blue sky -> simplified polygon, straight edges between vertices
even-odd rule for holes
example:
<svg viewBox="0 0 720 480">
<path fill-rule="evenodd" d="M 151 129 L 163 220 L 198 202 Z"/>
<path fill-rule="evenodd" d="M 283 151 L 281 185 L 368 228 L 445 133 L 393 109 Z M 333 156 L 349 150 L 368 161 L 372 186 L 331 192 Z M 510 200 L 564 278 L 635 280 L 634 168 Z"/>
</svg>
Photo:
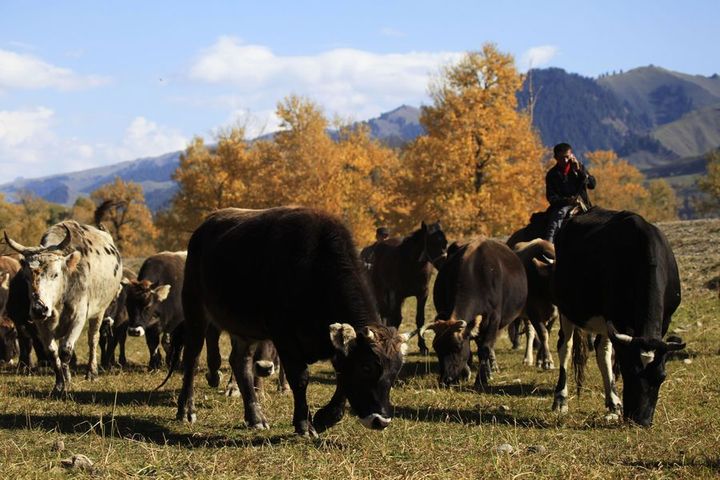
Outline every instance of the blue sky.
<svg viewBox="0 0 720 480">
<path fill-rule="evenodd" d="M 516 57 L 519 68 L 556 66 L 589 76 L 651 64 L 687 73 L 709 75 L 720 71 L 717 51 L 720 1 L 621 1 L 371 2 L 138 2 L 42 2 L 1 0 L 0 5 L 0 182 L 104 165 L 179 149 L 195 134 L 210 138 L 219 127 L 244 124 L 252 134 L 277 128 L 273 112 L 276 102 L 289 93 L 306 94 L 324 106 L 328 114 L 362 120 L 404 104 L 418 105 L 427 101 L 426 91 L 429 75 L 464 51 L 476 49 L 489 40 Z"/>
</svg>

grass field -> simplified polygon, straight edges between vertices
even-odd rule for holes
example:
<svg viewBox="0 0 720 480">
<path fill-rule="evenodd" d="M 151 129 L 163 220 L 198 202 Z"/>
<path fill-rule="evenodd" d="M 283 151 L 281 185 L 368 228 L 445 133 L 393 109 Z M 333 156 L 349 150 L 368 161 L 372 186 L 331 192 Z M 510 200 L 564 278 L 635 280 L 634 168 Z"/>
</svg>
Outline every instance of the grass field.
<svg viewBox="0 0 720 480">
<path fill-rule="evenodd" d="M 346 478 L 540 478 L 717 477 L 720 473 L 720 327 L 717 323 L 720 305 L 716 292 L 706 287 L 716 285 L 720 266 L 720 221 L 673 222 L 663 226 L 672 241 L 680 264 L 685 298 L 670 327 L 688 342 L 688 359 L 668 362 L 668 378 L 662 389 L 653 427 L 645 429 L 605 420 L 599 372 L 592 361 L 588 366 L 589 382 L 579 397 L 571 395 L 569 413 L 561 416 L 550 411 L 557 371 L 544 371 L 522 366 L 522 351 L 512 351 L 504 334 L 496 349 L 501 371 L 494 376 L 492 389 L 482 395 L 468 388 L 442 390 L 437 388 L 435 356 L 420 357 L 414 344 L 391 398 L 396 407 L 394 422 L 383 432 L 368 431 L 349 413 L 341 423 L 315 440 L 296 438 L 291 424 L 292 396 L 276 393 L 273 380 L 266 382 L 262 404 L 273 428 L 260 432 L 244 428 L 241 402 L 207 386 L 201 373 L 197 377 L 198 422 L 191 426 L 173 420 L 180 378 L 176 375 L 163 392 L 149 393 L 162 380 L 164 372 L 146 373 L 147 352 L 143 340 L 128 339 L 129 357 L 136 367 L 104 374 L 94 384 L 77 375 L 71 402 L 47 399 L 53 379 L 46 375 L 25 376 L 6 368 L 0 376 L 0 477 L 5 478 L 57 477 L 66 474 L 59 460 L 79 452 L 96 462 L 94 472 L 72 472 L 72 476 L 183 478 L 316 478 L 324 480 Z M 333 377 L 329 363 L 314 365 L 309 397 L 313 411 L 323 405 L 333 392 Z M 515 453 L 496 453 L 495 447 L 508 442 Z M 411 318 L 415 302 L 407 302 L 404 318 Z M 80 359 L 85 359 L 84 339 L 78 345 Z M 62 453 L 53 448 L 59 439 L 65 443 Z M 428 319 L 435 313 L 429 306 Z"/>
</svg>

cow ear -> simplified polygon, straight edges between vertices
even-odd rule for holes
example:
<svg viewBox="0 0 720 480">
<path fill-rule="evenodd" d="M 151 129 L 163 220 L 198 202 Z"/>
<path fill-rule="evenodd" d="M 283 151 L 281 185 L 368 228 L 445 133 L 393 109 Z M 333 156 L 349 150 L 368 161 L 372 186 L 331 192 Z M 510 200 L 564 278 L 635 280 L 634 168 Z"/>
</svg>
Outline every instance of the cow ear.
<svg viewBox="0 0 720 480">
<path fill-rule="evenodd" d="M 81 253 L 76 250 L 70 254 L 65 257 L 65 263 L 67 270 L 71 272 L 75 270 L 77 267 L 81 258 Z"/>
<path fill-rule="evenodd" d="M 346 324 L 335 323 L 330 325 L 329 329 L 330 339 L 334 347 L 337 351 L 347 355 L 351 345 L 354 341 L 356 337 L 356 333 L 352 325 Z"/>
<path fill-rule="evenodd" d="M 9 289 L 10 273 L 5 271 L 2 275 L 2 279 L 0 282 L 0 287 L 5 290 Z"/>
<path fill-rule="evenodd" d="M 167 299 L 171 289 L 171 285 L 165 284 L 157 287 L 153 289 L 153 292 L 159 301 L 161 302 Z"/>
<path fill-rule="evenodd" d="M 482 320 L 482 315 L 477 315 L 474 321 L 467 328 L 468 336 L 473 339 L 478 337 Z"/>
</svg>

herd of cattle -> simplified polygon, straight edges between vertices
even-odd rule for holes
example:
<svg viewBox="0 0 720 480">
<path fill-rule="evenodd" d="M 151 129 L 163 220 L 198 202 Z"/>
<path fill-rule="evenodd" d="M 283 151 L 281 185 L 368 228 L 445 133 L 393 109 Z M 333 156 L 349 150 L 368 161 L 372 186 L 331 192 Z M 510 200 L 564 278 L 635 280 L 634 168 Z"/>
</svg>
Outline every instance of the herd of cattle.
<svg viewBox="0 0 720 480">
<path fill-rule="evenodd" d="M 20 255 L 0 257 L 0 358 L 30 368 L 33 349 L 39 363 L 46 363 L 56 372 L 53 394 L 64 398 L 69 391 L 76 342 L 86 324 L 88 335 L 87 379 L 98 377 L 97 345 L 104 370 L 115 365 L 115 350 L 119 349 L 118 364 L 126 365 L 125 344 L 126 336 L 146 337 L 150 369 L 161 369 L 164 352 L 169 377 L 182 364 L 184 374 L 176 418 L 195 421 L 194 379 L 200 353 L 206 346 L 209 385 L 219 387 L 221 358 L 218 339 L 223 330 L 231 335 L 229 394 L 242 394 L 246 424 L 256 429 L 269 427 L 256 395 L 259 379 L 280 368 L 282 388 L 291 388 L 294 401 L 293 424 L 298 435 L 316 435 L 342 419 L 347 401 L 364 426 L 381 430 L 390 424 L 393 412 L 389 394 L 401 368 L 409 339 L 417 334 L 420 353 L 428 353 L 424 338 L 432 331 L 432 346 L 438 358 L 440 384 L 452 385 L 470 378 L 472 362 L 471 343 L 477 343 L 478 362 L 475 388 L 486 388 L 496 367 L 494 346 L 500 330 L 524 320 L 528 337 L 524 363 L 533 365 L 533 335 L 537 333 L 538 367 L 553 368 L 549 330 L 554 321 L 559 323 L 559 376 L 552 408 L 567 411 L 567 374 L 573 347 L 579 352 L 593 346 L 604 383 L 607 410 L 643 425 L 651 425 L 669 351 L 685 348 L 683 343 L 662 340 L 680 300 L 680 283 L 675 258 L 662 232 L 636 214 L 595 209 L 566 221 L 554 245 L 537 238 L 537 216 L 505 243 L 485 238 L 450 246 L 439 224 L 424 224 L 409 236 L 378 241 L 358 254 L 349 231 L 338 219 L 313 209 L 283 207 L 264 210 L 223 209 L 211 214 L 192 235 L 186 252 L 161 252 L 146 259 L 137 275 L 125 268 L 111 236 L 102 228 L 66 220 L 49 228 L 37 247 L 25 247 L 5 235 L 6 244 Z M 308 364 L 330 359 L 336 373 L 336 390 L 328 404 L 312 415 L 307 405 Z M 416 329 L 410 334 L 399 335 L 404 299 L 417 298 Z M 438 269 L 432 296 L 438 317 L 426 324 L 424 315 L 432 270 Z M 624 378 L 622 400 L 616 391 L 613 362 Z"/>
</svg>

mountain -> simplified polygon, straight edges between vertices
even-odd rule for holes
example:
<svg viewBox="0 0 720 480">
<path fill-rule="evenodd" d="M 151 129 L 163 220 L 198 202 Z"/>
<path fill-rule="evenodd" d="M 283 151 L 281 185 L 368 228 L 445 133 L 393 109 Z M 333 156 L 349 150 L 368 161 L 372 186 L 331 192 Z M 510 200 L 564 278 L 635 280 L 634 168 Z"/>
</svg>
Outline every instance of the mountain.
<svg viewBox="0 0 720 480">
<path fill-rule="evenodd" d="M 149 207 L 154 211 L 160 210 L 168 205 L 178 186 L 171 178 L 178 165 L 181 152 L 177 151 L 150 158 L 144 158 L 81 171 L 32 179 L 19 179 L 0 186 L 0 192 L 6 195 L 8 199 L 14 199 L 19 192 L 28 191 L 49 201 L 67 206 L 71 206 L 79 196 L 87 196 L 100 186 L 113 181 L 117 176 L 126 181 L 134 181 L 142 186 Z M 404 105 L 365 122 L 369 126 L 372 136 L 391 145 L 399 145 L 419 135 L 422 131 L 419 121 L 420 109 L 415 107 Z"/>
<path fill-rule="evenodd" d="M 571 143 L 580 154 L 599 149 L 611 149 L 652 177 L 683 178 L 689 186 L 694 175 L 704 172 L 703 154 L 720 146 L 720 76 L 690 75 L 648 65 L 625 72 L 603 75 L 595 79 L 553 68 L 531 70 L 522 90 L 518 94 L 519 109 L 527 109 L 532 102 L 533 123 L 546 146 L 564 141 Z M 141 159 L 83 171 L 34 179 L 22 179 L 0 186 L 0 192 L 12 199 L 16 193 L 27 190 L 53 202 L 71 205 L 79 195 L 87 195 L 99 186 L 117 177 L 141 183 L 149 205 L 155 211 L 166 206 L 177 188 L 171 177 L 178 164 L 180 152 L 173 152 L 158 157 Z M 393 147 L 400 146 L 422 134 L 419 108 L 404 105 L 365 122 L 372 136 Z"/>
</svg>

